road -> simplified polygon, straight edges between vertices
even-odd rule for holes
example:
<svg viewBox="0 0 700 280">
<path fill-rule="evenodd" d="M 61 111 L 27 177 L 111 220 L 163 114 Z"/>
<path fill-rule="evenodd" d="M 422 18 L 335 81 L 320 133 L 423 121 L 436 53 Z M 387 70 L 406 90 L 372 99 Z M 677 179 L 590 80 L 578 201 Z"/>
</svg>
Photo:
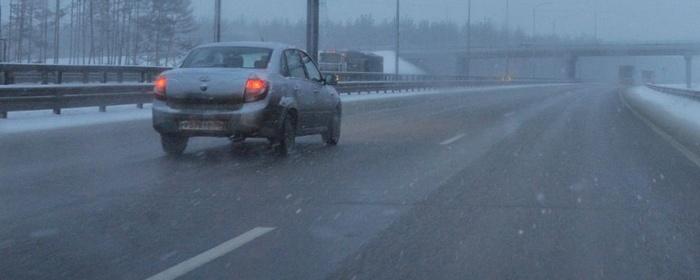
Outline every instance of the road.
<svg viewBox="0 0 700 280">
<path fill-rule="evenodd" d="M 196 139 L 182 158 L 165 158 L 148 119 L 0 136 L 0 279 L 144 279 L 167 272 L 182 279 L 694 279 L 700 278 L 700 169 L 622 105 L 615 87 L 583 84 L 462 92 L 345 103 L 343 138 L 339 147 L 325 147 L 317 136 L 299 139 L 298 152 L 286 159 L 277 158 L 262 140 L 233 145 L 224 139 Z"/>
</svg>

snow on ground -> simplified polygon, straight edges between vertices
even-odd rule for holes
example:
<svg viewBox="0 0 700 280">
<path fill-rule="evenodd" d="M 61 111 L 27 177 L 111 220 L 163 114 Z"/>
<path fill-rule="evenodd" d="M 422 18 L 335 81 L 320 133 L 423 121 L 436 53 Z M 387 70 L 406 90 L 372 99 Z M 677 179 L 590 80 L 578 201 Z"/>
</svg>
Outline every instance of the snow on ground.
<svg viewBox="0 0 700 280">
<path fill-rule="evenodd" d="M 145 104 L 143 109 L 137 109 L 135 105 L 111 106 L 107 107 L 107 112 L 100 113 L 97 107 L 80 108 L 72 109 L 63 109 L 61 115 L 54 115 L 51 110 L 8 112 L 9 119 L 0 119 L 0 135 L 4 134 L 28 132 L 32 131 L 57 129 L 82 126 L 147 119 L 151 119 L 151 105 Z"/>
<path fill-rule="evenodd" d="M 645 87 L 638 87 L 628 93 L 632 96 L 648 104 L 653 104 L 660 110 L 667 114 L 685 122 L 697 124 L 700 129 L 700 102 L 689 98 L 675 95 L 658 92 Z"/>
<path fill-rule="evenodd" d="M 395 73 L 395 58 L 396 56 L 394 51 L 374 51 L 373 54 L 381 56 L 384 58 L 384 73 L 393 74 Z M 428 73 L 421 69 L 417 66 L 403 59 L 399 58 L 399 66 L 400 74 L 405 75 L 423 75 Z"/>
<path fill-rule="evenodd" d="M 9 112 L 8 119 L 0 119 L 0 135 L 5 134 L 29 132 L 33 131 L 58 129 L 91 125 L 138 120 L 146 120 L 151 118 L 151 104 L 145 104 L 143 109 L 139 109 L 134 105 L 109 106 L 104 113 L 99 112 L 97 107 L 93 107 L 69 109 L 63 109 L 61 115 L 54 115 L 51 110 Z M 461 88 L 430 90 L 412 92 L 359 94 L 345 95 L 341 96 L 342 102 L 358 102 L 382 99 L 397 98 L 422 95 L 435 94 L 446 94 L 464 92 L 478 92 L 508 89 L 514 89 L 538 87 L 543 85 L 520 85 L 516 86 L 496 86 L 469 88 Z"/>
<path fill-rule="evenodd" d="M 539 85 L 522 85 L 500 86 L 470 87 L 472 88 L 463 87 L 461 88 L 437 89 L 412 92 L 392 93 L 382 93 L 378 94 L 374 93 L 368 94 L 362 94 L 354 93 L 351 95 L 345 95 L 341 96 L 343 102 L 353 102 L 391 98 L 413 96 L 435 94 L 445 94 L 465 92 L 479 92 L 509 89 L 521 89 L 545 86 L 554 85 L 559 85 L 557 84 L 541 84 Z"/>
<path fill-rule="evenodd" d="M 694 99 L 658 92 L 645 87 L 639 87 L 623 92 L 624 99 L 628 105 L 634 109 L 651 128 L 694 163 L 700 166 L 700 102 Z"/>
<path fill-rule="evenodd" d="M 681 89 L 687 89 L 686 85 L 684 84 L 658 84 L 658 86 Z M 700 90 L 700 85 L 696 84 L 694 84 L 691 89 Z"/>
</svg>

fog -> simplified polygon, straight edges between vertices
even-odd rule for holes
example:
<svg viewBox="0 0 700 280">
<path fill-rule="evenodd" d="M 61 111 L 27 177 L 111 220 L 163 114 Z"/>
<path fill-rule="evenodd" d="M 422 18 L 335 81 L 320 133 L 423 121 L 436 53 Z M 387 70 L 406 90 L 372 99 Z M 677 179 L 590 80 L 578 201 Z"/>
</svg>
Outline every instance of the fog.
<svg viewBox="0 0 700 280">
<path fill-rule="evenodd" d="M 598 14 L 598 38 L 608 41 L 686 41 L 699 39 L 697 15 L 700 10 L 700 0 L 571 0 L 511 0 L 510 21 L 513 29 L 520 29 L 530 32 L 532 25 L 532 7 L 542 3 L 551 3 L 538 8 L 538 34 L 548 34 L 554 32 L 559 35 L 577 36 L 594 36 L 596 14 Z M 260 21 L 282 18 L 294 20 L 304 18 L 306 0 L 263 0 L 259 1 L 239 0 L 224 0 L 223 6 L 226 15 Z M 465 21 L 467 5 L 465 0 L 402 0 L 402 16 L 419 20 L 442 21 Z M 343 21 L 355 18 L 364 14 L 369 14 L 380 20 L 394 18 L 394 0 L 326 0 L 322 17 L 332 20 Z M 476 22 L 490 20 L 505 25 L 505 0 L 473 0 L 473 17 Z M 213 0 L 192 0 L 196 16 L 209 17 L 213 8 Z"/>
<path fill-rule="evenodd" d="M 538 44 L 567 45 L 621 43 L 700 42 L 696 15 L 700 8 L 700 1 L 692 0 L 510 0 L 510 9 L 506 9 L 506 0 L 472 0 L 472 46 L 489 48 Z M 121 22 L 95 21 L 97 32 L 91 33 L 91 24 L 74 25 L 70 20 L 94 21 L 84 13 L 74 13 L 70 6 L 79 3 L 90 3 L 112 7 L 122 2 L 98 1 L 66 1 L 62 2 L 61 34 L 62 42 L 59 48 L 59 62 L 73 64 L 127 64 L 176 65 L 191 47 L 212 41 L 214 0 L 190 0 L 190 11 L 182 7 L 177 25 L 188 28 L 168 29 L 148 14 L 158 11 L 140 1 L 141 6 L 122 13 L 141 17 L 153 25 L 141 25 L 135 20 Z M 395 0 L 321 0 L 320 49 L 349 49 L 375 52 L 393 50 Z M 254 40 L 279 41 L 305 47 L 305 28 L 306 0 L 223 0 L 223 40 L 228 41 Z M 401 39 L 403 50 L 434 50 L 465 47 L 467 0 L 401 0 L 402 34 Z M 44 33 L 44 26 L 53 25 L 48 16 L 42 20 L 42 5 L 48 5 L 47 12 L 51 14 L 53 1 L 26 1 L 13 3 L 37 3 L 29 16 L 24 16 L 24 26 L 33 25 L 21 31 L 18 16 L 10 17 L 9 1 L 0 1 L 3 37 L 8 38 L 7 60 L 42 63 L 50 59 L 53 40 Z M 639 69 L 655 71 L 659 80 L 671 83 L 679 82 L 684 73 L 682 58 L 676 57 L 606 57 L 596 58 L 582 57 L 579 61 L 578 77 L 583 80 L 610 81 L 615 79 L 618 65 L 634 64 Z M 563 59 L 538 58 L 512 61 L 512 74 L 521 77 L 560 77 L 563 72 Z M 416 62 L 426 72 L 436 74 L 462 74 L 459 63 L 453 56 L 440 55 L 432 57 L 402 57 Z M 474 60 L 473 72 L 485 76 L 505 76 L 505 60 Z M 155 43 L 149 38 L 170 31 L 177 42 L 176 48 L 167 48 L 165 44 Z M 131 31 L 121 35 L 128 41 L 108 35 L 117 24 Z M 533 29 L 533 11 L 536 7 L 536 14 Z M 103 12 L 103 17 L 114 12 Z"/>
</svg>

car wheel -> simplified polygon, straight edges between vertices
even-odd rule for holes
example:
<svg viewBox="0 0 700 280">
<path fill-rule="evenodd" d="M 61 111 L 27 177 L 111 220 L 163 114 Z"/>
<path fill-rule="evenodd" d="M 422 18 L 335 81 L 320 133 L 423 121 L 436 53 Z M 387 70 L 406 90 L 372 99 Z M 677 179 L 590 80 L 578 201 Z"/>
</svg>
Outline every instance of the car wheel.
<svg viewBox="0 0 700 280">
<path fill-rule="evenodd" d="M 189 140 L 187 137 L 174 135 L 170 135 L 163 134 L 161 137 L 161 142 L 163 150 L 169 155 L 173 156 L 177 156 L 182 155 L 186 148 Z"/>
<path fill-rule="evenodd" d="M 339 142 L 341 131 L 341 113 L 338 109 L 334 114 L 334 115 L 329 121 L 326 131 L 322 133 L 322 137 L 324 142 L 328 145 L 334 146 L 338 144 Z"/>
<path fill-rule="evenodd" d="M 294 124 L 291 117 L 287 116 L 284 121 L 279 133 L 277 146 L 276 149 L 278 155 L 283 156 L 288 156 L 293 150 L 295 145 L 296 135 Z"/>
</svg>

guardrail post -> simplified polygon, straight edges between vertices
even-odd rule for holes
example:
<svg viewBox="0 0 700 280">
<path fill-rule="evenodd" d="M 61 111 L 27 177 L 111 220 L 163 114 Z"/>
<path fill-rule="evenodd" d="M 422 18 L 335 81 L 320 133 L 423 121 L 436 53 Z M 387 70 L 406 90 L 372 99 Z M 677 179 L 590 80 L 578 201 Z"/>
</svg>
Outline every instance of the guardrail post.
<svg viewBox="0 0 700 280">
<path fill-rule="evenodd" d="M 83 71 L 82 74 L 82 79 L 83 83 L 87 84 L 88 82 L 89 84 L 89 72 L 87 71 Z"/>
<path fill-rule="evenodd" d="M 53 111 L 54 115 L 60 115 L 61 113 L 61 108 L 59 104 L 61 100 L 61 96 L 60 95 L 56 95 L 56 104 L 54 104 Z"/>
<path fill-rule="evenodd" d="M 146 81 L 146 73 L 147 72 L 143 71 L 141 72 L 140 73 L 140 83 L 145 83 Z"/>
<path fill-rule="evenodd" d="M 102 71 L 102 81 L 100 82 L 104 83 L 107 83 L 108 81 L 108 72 L 104 71 L 103 73 Z"/>
<path fill-rule="evenodd" d="M 41 84 L 45 85 L 48 84 L 48 72 L 46 71 L 42 71 L 41 74 Z"/>
<path fill-rule="evenodd" d="M 99 112 L 106 112 L 106 106 L 102 105 L 103 106 L 99 106 Z"/>
<path fill-rule="evenodd" d="M 4 79 L 4 85 L 9 85 L 14 84 L 14 73 L 10 71 L 4 71 L 4 75 L 3 73 Z"/>
<path fill-rule="evenodd" d="M 685 64 L 685 78 L 686 88 L 691 89 L 693 85 L 692 80 L 692 74 L 693 70 L 692 66 L 693 58 L 692 56 L 684 56 Z"/>
<path fill-rule="evenodd" d="M 122 71 L 118 71 L 117 74 L 117 79 L 118 83 L 123 83 L 124 77 L 123 73 Z"/>
<path fill-rule="evenodd" d="M 6 112 L 0 112 L 0 119 L 7 119 L 8 115 L 8 113 Z"/>
<path fill-rule="evenodd" d="M 138 105 L 137 103 L 137 108 L 139 109 L 143 109 L 144 107 L 143 103 L 139 103 Z"/>
<path fill-rule="evenodd" d="M 63 71 L 57 71 L 56 74 L 56 84 L 62 84 L 63 82 Z"/>
</svg>

